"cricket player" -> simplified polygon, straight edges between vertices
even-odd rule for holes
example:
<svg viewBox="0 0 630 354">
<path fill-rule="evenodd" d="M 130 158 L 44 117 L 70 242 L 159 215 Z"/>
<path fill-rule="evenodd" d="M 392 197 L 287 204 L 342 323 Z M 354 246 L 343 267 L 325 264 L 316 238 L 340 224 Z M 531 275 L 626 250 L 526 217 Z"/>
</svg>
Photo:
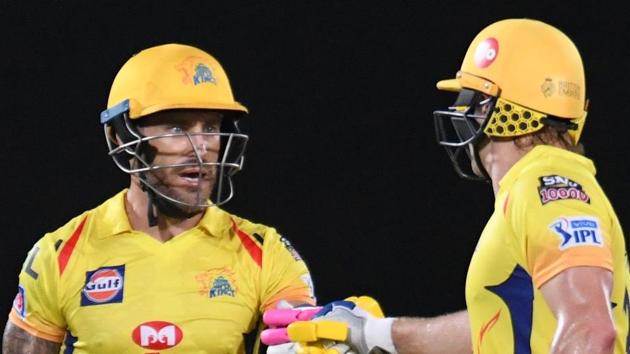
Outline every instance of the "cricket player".
<svg viewBox="0 0 630 354">
<path fill-rule="evenodd" d="M 438 89 L 459 93 L 450 109 L 433 112 L 439 144 L 444 146 L 458 173 L 464 177 L 491 182 L 495 197 L 494 211 L 480 237 L 469 266 L 465 290 L 467 310 L 432 318 L 377 318 L 348 301 L 329 304 L 315 321 L 294 323 L 288 326 L 288 336 L 312 352 L 323 351 L 322 338 L 334 339 L 340 331 L 329 330 L 330 321 L 345 323 L 349 329 L 345 339 L 351 350 L 361 353 L 380 351 L 406 353 L 475 353 L 479 354 L 582 353 L 630 353 L 628 330 L 630 304 L 628 294 L 630 282 L 624 236 L 615 212 L 596 178 L 594 162 L 581 155 L 580 136 L 585 123 L 587 104 L 583 64 L 576 46 L 564 33 L 548 24 L 530 19 L 507 19 L 489 25 L 473 39 L 455 78 L 438 82 Z M 470 200 L 470 208 L 475 208 L 475 201 Z"/>
<path fill-rule="evenodd" d="M 248 110 L 234 99 L 228 78 L 219 62 L 206 52 L 188 45 L 168 44 L 146 49 L 133 56 L 122 66 L 112 85 L 106 110 L 100 116 L 110 154 L 118 168 L 130 175 L 130 186 L 93 209 L 83 212 L 55 231 L 45 234 L 30 251 L 19 276 L 18 290 L 3 338 L 3 354 L 33 353 L 83 353 L 106 354 L 131 353 L 243 353 L 246 349 L 245 338 L 248 333 L 255 333 L 260 316 L 265 309 L 275 308 L 280 300 L 292 304 L 315 304 L 309 270 L 291 244 L 271 227 L 251 222 L 222 210 L 219 206 L 233 196 L 232 176 L 242 168 L 247 136 L 239 130 L 238 123 Z"/>
</svg>

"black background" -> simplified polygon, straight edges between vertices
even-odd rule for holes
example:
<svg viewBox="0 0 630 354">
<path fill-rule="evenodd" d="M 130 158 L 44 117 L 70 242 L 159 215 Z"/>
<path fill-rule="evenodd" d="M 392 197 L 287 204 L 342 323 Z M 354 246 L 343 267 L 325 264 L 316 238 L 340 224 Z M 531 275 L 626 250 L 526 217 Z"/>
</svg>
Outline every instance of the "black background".
<svg viewBox="0 0 630 354">
<path fill-rule="evenodd" d="M 244 170 L 236 177 L 237 195 L 225 209 L 255 221 L 272 225 L 289 238 L 309 264 L 321 303 L 354 294 L 369 294 L 377 298 L 389 315 L 434 315 L 464 308 L 463 291 L 467 264 L 479 234 L 492 210 L 493 198 L 491 186 L 458 179 L 443 149 L 435 144 L 431 114 L 434 109 L 447 107 L 455 97 L 435 90 L 436 80 L 453 77 L 473 36 L 486 25 L 503 18 L 526 17 L 544 20 L 561 29 L 573 39 L 584 57 L 591 108 L 583 138 L 589 156 L 597 162 L 599 180 L 617 209 L 622 224 L 630 223 L 628 172 L 628 83 L 630 79 L 630 10 L 624 2 L 514 1 L 380 1 L 370 5 L 364 1 L 222 2 L 98 1 L 1 1 L 0 6 L 1 123 L 2 217 L 1 273 L 3 286 L 0 307 L 8 311 L 16 289 L 18 272 L 29 248 L 40 236 L 64 224 L 69 218 L 95 206 L 128 184 L 128 176 L 117 169 L 108 156 L 98 116 L 105 107 L 110 84 L 119 67 L 133 54 L 149 46 L 171 42 L 191 44 L 207 50 L 221 61 L 231 80 L 235 96 L 250 109 L 250 141 Z"/>
</svg>

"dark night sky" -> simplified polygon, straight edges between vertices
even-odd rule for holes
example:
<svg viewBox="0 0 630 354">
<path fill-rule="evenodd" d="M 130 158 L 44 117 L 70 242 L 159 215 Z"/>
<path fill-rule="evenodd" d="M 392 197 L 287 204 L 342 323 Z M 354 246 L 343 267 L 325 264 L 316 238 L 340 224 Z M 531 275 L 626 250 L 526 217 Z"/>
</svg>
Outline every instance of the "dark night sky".
<svg viewBox="0 0 630 354">
<path fill-rule="evenodd" d="M 7 312 L 14 295 L 21 263 L 35 240 L 84 210 L 93 207 L 128 184 L 128 177 L 116 168 L 108 157 L 98 115 L 105 107 L 109 87 L 118 68 L 134 53 L 149 46 L 171 42 L 191 44 L 209 51 L 222 62 L 231 80 L 235 96 L 250 109 L 249 130 L 251 137 L 244 170 L 236 178 L 237 195 L 225 209 L 255 221 L 274 226 L 291 241 L 310 265 L 320 301 L 325 302 L 357 293 L 375 295 L 389 315 L 432 315 L 463 308 L 466 267 L 478 236 L 493 208 L 491 186 L 459 179 L 434 138 L 431 111 L 449 106 L 454 96 L 436 91 L 435 81 L 455 75 L 470 41 L 485 26 L 504 17 L 527 17 L 547 21 L 567 33 L 581 50 L 586 67 L 587 93 L 592 103 L 583 139 L 589 156 L 597 162 L 599 179 L 616 208 L 623 226 L 630 223 L 627 126 L 630 109 L 626 99 L 630 77 L 630 22 L 625 18 L 629 11 L 610 2 L 528 1 L 389 1 L 367 6 L 367 1 L 224 2 L 204 1 L 162 3 L 158 1 L 59 1 L 0 1 L 2 119 L 5 130 L 0 141 L 4 205 L 1 220 L 4 236 L 1 271 L 4 288 L 0 301 Z"/>
</svg>

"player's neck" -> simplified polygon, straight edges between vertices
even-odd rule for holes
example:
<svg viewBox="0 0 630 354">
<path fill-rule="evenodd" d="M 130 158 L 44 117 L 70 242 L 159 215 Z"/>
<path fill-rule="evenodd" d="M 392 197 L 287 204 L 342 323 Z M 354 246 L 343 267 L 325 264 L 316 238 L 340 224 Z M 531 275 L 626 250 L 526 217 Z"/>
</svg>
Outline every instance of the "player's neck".
<svg viewBox="0 0 630 354">
<path fill-rule="evenodd" d="M 492 140 L 487 147 L 487 152 L 483 158 L 483 163 L 491 179 L 495 197 L 498 192 L 500 187 L 499 183 L 511 168 L 526 154 L 531 150 L 531 147 L 525 148 L 521 148 L 516 145 L 513 140 Z"/>
<path fill-rule="evenodd" d="M 161 242 L 165 242 L 182 233 L 196 226 L 199 222 L 203 215 L 203 211 L 189 218 L 172 218 L 155 211 L 157 222 L 156 226 L 149 226 L 148 217 L 148 198 L 147 193 L 143 191 L 136 185 L 132 184 L 127 192 L 125 200 L 125 208 L 131 226 L 134 230 L 143 232 Z"/>
</svg>

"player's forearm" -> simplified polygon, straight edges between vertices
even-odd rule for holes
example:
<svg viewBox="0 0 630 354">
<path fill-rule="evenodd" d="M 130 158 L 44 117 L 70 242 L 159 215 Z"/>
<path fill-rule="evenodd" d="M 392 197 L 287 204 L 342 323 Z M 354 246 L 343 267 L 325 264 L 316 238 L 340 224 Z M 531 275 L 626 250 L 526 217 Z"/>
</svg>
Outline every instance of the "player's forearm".
<svg viewBox="0 0 630 354">
<path fill-rule="evenodd" d="M 398 352 L 402 354 L 406 353 L 437 354 L 447 353 L 452 354 L 468 354 L 472 352 L 469 321 L 467 311 L 458 312 L 433 318 L 401 318 L 395 321 L 392 327 L 392 336 L 394 344 Z"/>
<path fill-rule="evenodd" d="M 9 321 L 6 325 L 3 337 L 2 352 L 4 354 L 54 354 L 59 353 L 60 344 L 45 340 L 31 335 L 22 329 L 16 326 Z"/>
</svg>

